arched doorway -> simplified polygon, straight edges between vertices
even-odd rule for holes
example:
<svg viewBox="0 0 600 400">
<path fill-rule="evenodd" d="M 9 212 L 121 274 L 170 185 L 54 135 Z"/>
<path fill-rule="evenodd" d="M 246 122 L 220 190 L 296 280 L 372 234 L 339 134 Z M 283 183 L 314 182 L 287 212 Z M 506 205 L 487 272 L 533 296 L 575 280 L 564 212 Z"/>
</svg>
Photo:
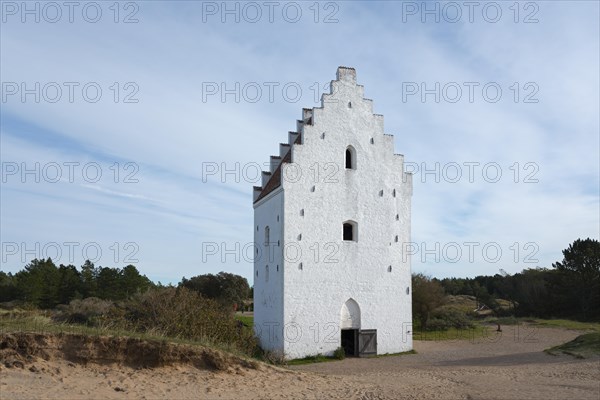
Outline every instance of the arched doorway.
<svg viewBox="0 0 600 400">
<path fill-rule="evenodd" d="M 354 299 L 350 298 L 343 305 L 341 309 L 340 316 L 341 342 L 341 346 L 344 350 L 346 356 L 359 356 L 358 342 L 361 323 L 360 307 Z"/>
</svg>

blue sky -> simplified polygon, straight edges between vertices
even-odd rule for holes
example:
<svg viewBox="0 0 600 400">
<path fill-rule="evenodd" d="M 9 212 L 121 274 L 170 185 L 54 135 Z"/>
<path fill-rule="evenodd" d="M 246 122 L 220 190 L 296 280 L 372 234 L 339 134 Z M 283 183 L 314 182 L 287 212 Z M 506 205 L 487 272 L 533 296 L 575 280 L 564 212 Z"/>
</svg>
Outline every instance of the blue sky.
<svg viewBox="0 0 600 400">
<path fill-rule="evenodd" d="M 247 245 L 252 242 L 252 186 L 257 165 L 264 165 L 294 127 L 303 107 L 319 107 L 319 98 L 340 65 L 353 66 L 368 98 L 374 99 L 374 111 L 385 116 L 385 132 L 394 135 L 396 152 L 403 154 L 414 175 L 412 231 L 413 270 L 440 277 L 519 272 L 522 268 L 549 267 L 573 239 L 599 236 L 599 7 L 596 1 L 508 2 L 477 2 L 471 16 L 463 2 L 429 2 L 427 14 L 422 2 L 284 2 L 275 2 L 271 21 L 265 3 L 227 3 L 232 13 L 223 13 L 222 2 L 143 2 L 120 2 L 118 16 L 112 2 L 99 2 L 101 16 L 90 2 L 78 3 L 71 17 L 64 5 L 59 11 L 43 3 L 28 3 L 33 13 L 24 13 L 21 2 L 2 2 L 1 48 L 2 270 L 16 272 L 35 256 L 61 256 L 57 263 L 82 265 L 85 253 L 101 265 L 122 267 L 132 262 L 154 281 L 177 283 L 181 278 L 224 270 L 253 278 Z M 211 167 L 238 172 L 206 176 Z M 214 256 L 202 253 L 211 242 L 220 249 Z"/>
</svg>

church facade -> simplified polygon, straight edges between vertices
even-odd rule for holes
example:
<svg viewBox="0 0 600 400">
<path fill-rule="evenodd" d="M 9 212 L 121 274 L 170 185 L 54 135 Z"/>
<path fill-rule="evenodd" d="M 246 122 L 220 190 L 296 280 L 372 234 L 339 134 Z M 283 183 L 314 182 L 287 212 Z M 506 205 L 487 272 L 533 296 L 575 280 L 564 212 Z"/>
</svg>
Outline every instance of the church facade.
<svg viewBox="0 0 600 400">
<path fill-rule="evenodd" d="M 253 201 L 254 211 L 254 328 L 263 349 L 279 353 L 290 359 L 318 354 L 330 355 L 341 346 L 348 356 L 367 356 L 412 350 L 411 271 L 410 256 L 403 253 L 403 243 L 410 242 L 412 176 L 404 171 L 404 156 L 394 153 L 393 136 L 384 133 L 383 116 L 373 113 L 372 101 L 364 98 L 364 87 L 357 84 L 354 68 L 338 67 L 336 80 L 331 82 L 330 93 L 322 96 L 321 107 L 303 110 L 302 119 L 297 121 L 296 132 L 288 132 L 288 142 L 279 144 L 279 154 L 270 158 L 270 170 L 262 172 L 262 185 L 254 187 Z"/>
</svg>

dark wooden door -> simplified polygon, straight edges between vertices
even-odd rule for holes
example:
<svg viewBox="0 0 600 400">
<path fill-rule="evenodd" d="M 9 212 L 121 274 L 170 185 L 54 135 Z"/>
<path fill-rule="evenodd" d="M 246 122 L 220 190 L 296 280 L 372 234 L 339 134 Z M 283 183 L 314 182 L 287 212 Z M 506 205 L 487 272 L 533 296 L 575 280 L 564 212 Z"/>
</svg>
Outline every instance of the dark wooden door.
<svg viewBox="0 0 600 400">
<path fill-rule="evenodd" d="M 359 348 L 359 357 L 363 357 L 374 356 L 377 354 L 377 329 L 371 329 L 369 330 L 361 330 L 359 333 L 359 338 L 358 342 Z"/>
</svg>

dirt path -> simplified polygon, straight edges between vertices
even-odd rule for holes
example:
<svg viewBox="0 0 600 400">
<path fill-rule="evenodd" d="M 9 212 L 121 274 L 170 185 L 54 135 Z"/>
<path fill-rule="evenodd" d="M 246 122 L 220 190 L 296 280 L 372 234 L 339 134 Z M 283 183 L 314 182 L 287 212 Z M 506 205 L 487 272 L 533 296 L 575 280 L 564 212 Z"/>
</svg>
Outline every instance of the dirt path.
<svg viewBox="0 0 600 400">
<path fill-rule="evenodd" d="M 23 369 L 1 367 L 0 372 L 0 399 L 139 399 L 300 399 L 534 399 L 598 399 L 600 395 L 600 359 L 578 360 L 568 356 L 549 356 L 541 350 L 568 341 L 577 336 L 578 332 L 558 329 L 520 330 L 516 336 L 510 328 L 506 328 L 501 337 L 473 342 L 467 340 L 453 341 L 416 342 L 415 347 L 419 354 L 368 359 L 354 359 L 293 367 L 289 369 L 262 367 L 258 369 L 232 368 L 226 372 L 213 372 L 188 366 L 167 367 L 151 369 L 134 369 L 126 366 L 89 364 L 85 366 L 58 359 L 46 361 L 39 359 L 25 365 Z"/>
<path fill-rule="evenodd" d="M 378 388 L 373 393 L 385 398 L 419 399 L 600 399 L 600 359 L 588 360 L 579 360 L 569 356 L 549 356 L 542 350 L 573 339 L 581 333 L 562 329 L 521 327 L 505 327 L 502 334 L 494 334 L 486 339 L 472 340 L 430 341 L 415 341 L 415 349 L 419 354 L 394 357 L 383 357 L 375 359 L 347 359 L 342 362 L 316 364 L 294 367 L 294 369 L 347 378 L 351 378 L 355 385 L 374 385 Z"/>
</svg>

